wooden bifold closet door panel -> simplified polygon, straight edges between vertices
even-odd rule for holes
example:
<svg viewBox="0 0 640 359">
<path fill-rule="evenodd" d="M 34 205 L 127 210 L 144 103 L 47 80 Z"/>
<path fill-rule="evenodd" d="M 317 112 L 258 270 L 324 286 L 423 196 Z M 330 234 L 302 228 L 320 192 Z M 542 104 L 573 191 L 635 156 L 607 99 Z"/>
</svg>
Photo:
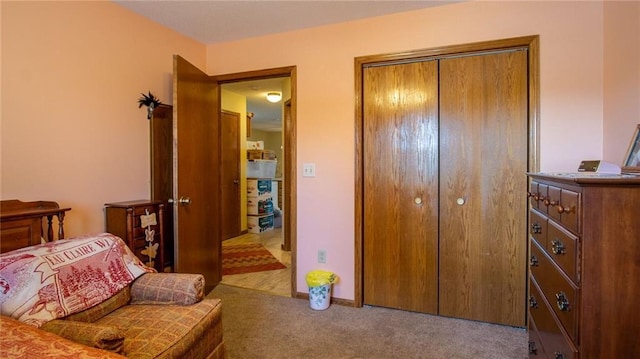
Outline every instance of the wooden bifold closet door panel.
<svg viewBox="0 0 640 359">
<path fill-rule="evenodd" d="M 440 241 L 439 315 L 517 326 L 525 326 L 526 265 L 527 161 L 527 103 L 527 51 L 506 52 L 444 59 L 440 61 Z"/>
<path fill-rule="evenodd" d="M 366 304 L 435 314 L 437 310 L 437 281 L 438 191 L 437 174 L 438 168 L 437 61 L 374 67 L 364 69 L 364 162 L 364 214 L 365 218 L 363 258 L 364 270 L 364 300 Z"/>
<path fill-rule="evenodd" d="M 516 326 L 525 326 L 526 292 L 526 205 L 528 150 L 528 94 L 527 51 L 509 50 L 392 64 L 380 64 L 363 68 L 363 296 L 364 304 L 388 307 Z"/>
</svg>

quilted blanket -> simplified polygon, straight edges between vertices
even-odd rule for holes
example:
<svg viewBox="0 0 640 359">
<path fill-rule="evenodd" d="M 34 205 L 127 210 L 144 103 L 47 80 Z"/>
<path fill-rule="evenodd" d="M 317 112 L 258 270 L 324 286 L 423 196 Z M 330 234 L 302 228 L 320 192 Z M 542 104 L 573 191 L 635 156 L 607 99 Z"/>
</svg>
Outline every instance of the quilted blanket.
<svg viewBox="0 0 640 359">
<path fill-rule="evenodd" d="M 66 239 L 20 249 L 0 255 L 0 313 L 38 327 L 48 321 L 85 310 L 106 300 L 131 283 L 134 279 L 147 272 L 155 272 L 155 269 L 146 266 L 137 258 L 120 238 L 111 234 L 103 234 Z"/>
</svg>

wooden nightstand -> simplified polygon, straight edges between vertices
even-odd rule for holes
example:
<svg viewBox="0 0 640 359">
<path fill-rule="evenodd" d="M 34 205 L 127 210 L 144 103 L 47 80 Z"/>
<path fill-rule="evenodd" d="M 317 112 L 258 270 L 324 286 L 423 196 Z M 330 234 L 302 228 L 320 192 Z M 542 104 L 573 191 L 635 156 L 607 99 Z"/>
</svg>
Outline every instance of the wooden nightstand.
<svg viewBox="0 0 640 359">
<path fill-rule="evenodd" d="M 154 268 L 159 272 L 164 272 L 164 230 L 163 226 L 164 206 L 163 201 L 143 200 L 130 201 L 105 204 L 106 231 L 122 238 L 129 247 L 140 260 L 147 265 Z"/>
</svg>

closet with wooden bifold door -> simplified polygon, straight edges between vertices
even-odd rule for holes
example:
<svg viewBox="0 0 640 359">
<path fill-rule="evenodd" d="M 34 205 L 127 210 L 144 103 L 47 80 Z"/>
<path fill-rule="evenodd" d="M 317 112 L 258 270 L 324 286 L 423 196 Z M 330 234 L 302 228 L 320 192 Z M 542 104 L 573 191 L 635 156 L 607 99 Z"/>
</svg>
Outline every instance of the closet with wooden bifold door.
<svg viewBox="0 0 640 359">
<path fill-rule="evenodd" d="M 528 47 L 515 47 L 504 49 L 422 57 L 399 61 L 385 61 L 362 65 L 362 304 L 524 327 L 526 315 L 527 191 L 529 109 Z"/>
</svg>

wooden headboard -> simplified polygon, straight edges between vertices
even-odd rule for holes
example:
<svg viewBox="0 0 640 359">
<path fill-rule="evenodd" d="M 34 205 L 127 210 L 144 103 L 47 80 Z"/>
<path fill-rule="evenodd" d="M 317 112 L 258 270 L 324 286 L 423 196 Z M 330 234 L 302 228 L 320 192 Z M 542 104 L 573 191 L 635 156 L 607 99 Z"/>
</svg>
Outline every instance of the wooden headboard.
<svg viewBox="0 0 640 359">
<path fill-rule="evenodd" d="M 42 201 L 24 202 L 17 200 L 4 200 L 0 202 L 0 253 L 2 253 L 28 246 L 39 244 L 43 241 L 52 241 L 64 238 L 64 214 L 72 208 L 60 208 L 57 202 L 47 201 Z M 58 218 L 58 237 L 54 238 L 53 221 L 54 215 Z M 47 219 L 47 231 L 43 231 L 42 220 L 45 216 Z"/>
</svg>

